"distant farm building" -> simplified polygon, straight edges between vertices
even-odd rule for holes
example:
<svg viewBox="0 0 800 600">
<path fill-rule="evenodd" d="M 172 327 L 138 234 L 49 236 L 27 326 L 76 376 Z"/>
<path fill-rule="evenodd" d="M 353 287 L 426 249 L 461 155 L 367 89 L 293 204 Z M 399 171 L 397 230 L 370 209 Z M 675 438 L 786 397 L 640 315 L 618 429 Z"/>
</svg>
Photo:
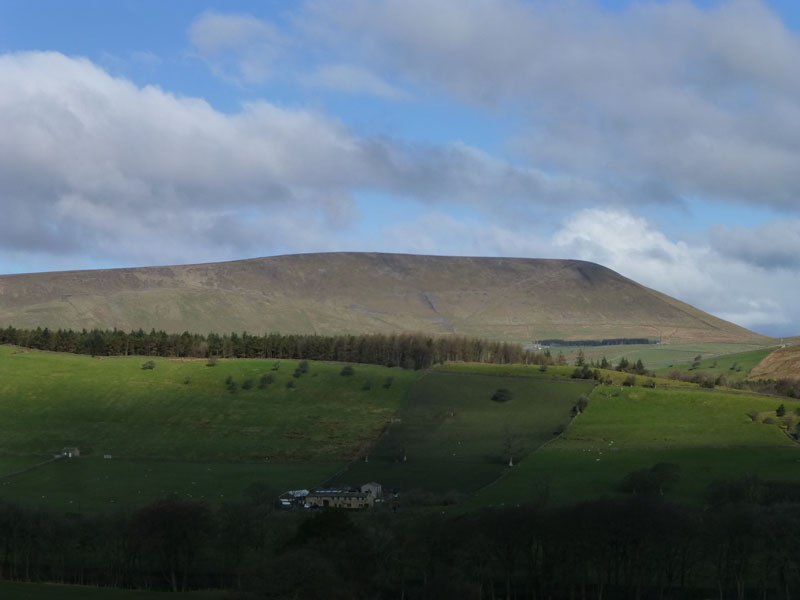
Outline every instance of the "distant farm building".
<svg viewBox="0 0 800 600">
<path fill-rule="evenodd" d="M 75 447 L 65 447 L 62 449 L 61 456 L 69 458 L 75 458 L 80 456 L 80 452 L 79 448 Z"/>
<path fill-rule="evenodd" d="M 306 506 L 323 508 L 324 507 L 354 509 L 360 509 L 373 507 L 374 501 L 374 497 L 370 493 L 358 491 L 353 491 L 349 489 L 341 490 L 314 490 L 310 492 L 306 498 Z"/>
<path fill-rule="evenodd" d="M 360 489 L 361 492 L 370 494 L 374 498 L 372 499 L 376 501 L 382 498 L 382 486 L 375 482 L 370 482 L 362 485 Z"/>
<path fill-rule="evenodd" d="M 309 490 L 291 490 L 280 495 L 278 499 L 278 503 L 281 508 L 302 508 L 305 504 L 306 498 L 309 494 Z"/>
</svg>

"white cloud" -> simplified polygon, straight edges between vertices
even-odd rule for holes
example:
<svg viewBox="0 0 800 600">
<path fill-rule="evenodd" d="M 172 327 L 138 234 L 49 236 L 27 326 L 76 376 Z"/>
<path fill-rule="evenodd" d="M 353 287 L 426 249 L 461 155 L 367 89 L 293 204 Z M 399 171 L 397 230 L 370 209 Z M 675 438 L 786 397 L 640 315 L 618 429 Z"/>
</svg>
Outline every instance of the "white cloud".
<svg viewBox="0 0 800 600">
<path fill-rule="evenodd" d="M 800 321 L 800 307 L 796 302 L 796 273 L 769 271 L 751 263 L 734 260 L 710 246 L 671 240 L 648 220 L 634 216 L 625 210 L 596 208 L 579 211 L 566 220 L 562 227 L 553 237 L 554 247 L 564 256 L 598 262 L 642 284 L 670 295 L 720 317 L 744 326 L 769 333 L 793 333 Z"/>
<path fill-rule="evenodd" d="M 443 146 L 401 144 L 390 139 L 358 137 L 340 122 L 313 111 L 281 108 L 265 102 L 248 103 L 236 114 L 221 113 L 200 99 L 178 97 L 155 87 L 141 87 L 111 76 L 88 61 L 53 53 L 19 53 L 0 57 L 0 130 L 0 173 L 7 219 L 0 224 L 0 247 L 101 256 L 136 264 L 214 260 L 270 253 L 286 245 L 272 238 L 269 224 L 281 219 L 298 224 L 293 250 L 304 250 L 300 233 L 304 222 L 313 223 L 318 240 L 325 234 L 332 243 L 354 221 L 352 195 L 359 190 L 374 190 L 430 204 L 468 203 L 482 210 L 533 198 L 568 199 L 577 184 L 570 180 L 560 181 L 533 169 L 515 167 L 459 142 Z M 266 226 L 262 232 L 250 225 Z"/>
</svg>

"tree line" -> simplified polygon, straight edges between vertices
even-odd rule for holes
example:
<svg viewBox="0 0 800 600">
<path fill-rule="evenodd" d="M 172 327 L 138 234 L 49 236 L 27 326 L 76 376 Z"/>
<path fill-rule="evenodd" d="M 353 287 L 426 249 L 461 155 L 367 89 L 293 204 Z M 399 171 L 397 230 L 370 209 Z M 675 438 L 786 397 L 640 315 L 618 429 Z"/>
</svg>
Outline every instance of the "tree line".
<svg viewBox="0 0 800 600">
<path fill-rule="evenodd" d="M 155 590 L 227 589 L 231 598 L 377 599 L 586 598 L 735 598 L 772 599 L 796 597 L 800 590 L 800 508 L 797 483 L 773 485 L 751 477 L 711 486 L 704 507 L 670 503 L 657 493 L 640 493 L 617 499 L 603 499 L 562 507 L 546 507 L 543 499 L 532 505 L 480 510 L 456 517 L 444 515 L 441 504 L 448 496 L 432 497 L 429 507 L 392 509 L 392 504 L 358 513 L 335 510 L 276 512 L 264 494 L 254 494 L 245 502 L 216 506 L 170 497 L 130 513 L 93 515 L 59 514 L 11 505 L 0 505 L 0 579 L 20 581 L 46 581 Z"/>
<path fill-rule="evenodd" d="M 524 349 L 520 344 L 485 340 L 463 336 L 445 336 L 439 337 L 410 333 L 388 334 L 338 335 L 278 334 L 253 335 L 246 332 L 224 334 L 210 333 L 206 335 L 187 332 L 176 334 L 153 330 L 148 333 L 141 329 L 129 332 L 97 329 L 76 331 L 67 329 L 52 330 L 48 328 L 22 329 L 9 326 L 0 330 L 0 343 L 42 350 L 101 356 L 156 356 L 165 357 L 299 359 L 374 364 L 418 369 L 449 361 L 509 364 L 539 364 L 552 361 L 549 352 L 536 352 Z"/>
</svg>

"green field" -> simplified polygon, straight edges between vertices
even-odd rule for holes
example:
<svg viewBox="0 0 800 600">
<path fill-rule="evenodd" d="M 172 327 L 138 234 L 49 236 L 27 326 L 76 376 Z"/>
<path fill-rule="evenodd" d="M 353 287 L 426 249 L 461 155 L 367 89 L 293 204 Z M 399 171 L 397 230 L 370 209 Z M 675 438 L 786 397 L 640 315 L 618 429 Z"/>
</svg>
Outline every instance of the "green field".
<svg viewBox="0 0 800 600">
<path fill-rule="evenodd" d="M 776 349 L 772 347 L 743 352 L 701 359 L 697 368 L 693 367 L 693 357 L 689 361 L 675 364 L 658 370 L 657 374 L 665 376 L 674 370 L 710 375 L 715 378 L 721 375 L 730 381 L 740 381 L 746 379 L 752 369 L 757 365 Z"/>
<path fill-rule="evenodd" d="M 459 363 L 448 363 L 435 366 L 434 370 L 444 372 L 484 374 L 505 377 L 519 377 L 536 378 L 542 380 L 565 380 L 574 381 L 572 376 L 576 368 L 574 365 L 561 366 L 555 365 L 547 366 L 544 371 L 537 365 Z M 656 385 L 664 386 L 696 388 L 699 384 L 668 379 L 661 377 L 652 377 L 636 375 L 637 384 L 641 385 L 652 379 Z M 604 379 L 609 376 L 615 385 L 621 385 L 624 380 L 629 377 L 629 373 L 606 369 L 597 369 Z"/>
<path fill-rule="evenodd" d="M 154 359 L 155 370 L 142 370 L 143 358 L 94 359 L 82 356 L 19 351 L 0 346 L 0 455 L 52 455 L 66 446 L 79 446 L 85 455 L 172 460 L 261 461 L 268 460 L 337 461 L 352 457 L 361 445 L 371 440 L 400 405 L 418 373 L 376 366 L 359 365 L 353 377 L 340 376 L 341 364 L 313 363 L 307 373 L 298 379 L 292 376 L 298 361 L 285 361 L 273 372 L 274 361 L 254 360 L 221 361 L 213 368 L 201 361 Z M 252 389 L 229 393 L 224 382 L 229 375 L 240 385 L 250 379 L 253 383 Z M 262 390 L 258 385 L 261 374 L 273 375 L 275 381 Z M 382 385 L 389 376 L 395 379 L 388 390 Z M 372 382 L 369 390 L 362 389 L 366 381 Z M 290 390 L 285 386 L 290 380 L 296 386 Z"/>
<path fill-rule="evenodd" d="M 628 472 L 663 462 L 673 462 L 681 467 L 681 477 L 672 494 L 676 499 L 698 502 L 709 483 L 720 479 L 741 477 L 746 474 L 756 474 L 766 479 L 797 480 L 800 447 L 786 435 L 780 426 L 754 422 L 747 414 L 755 409 L 763 416 L 772 415 L 782 400 L 762 396 L 731 394 L 715 391 L 671 390 L 601 386 L 592 395 L 588 410 L 579 416 L 563 437 L 528 458 L 501 480 L 478 493 L 470 502 L 471 506 L 515 503 L 544 496 L 554 503 L 569 503 L 616 493 L 616 487 Z"/>
<path fill-rule="evenodd" d="M 584 354 L 587 361 L 600 361 L 604 355 L 611 364 L 617 364 L 622 357 L 626 358 L 633 363 L 640 358 L 647 369 L 660 372 L 684 364 L 690 365 L 696 355 L 712 359 L 732 354 L 736 354 L 754 351 L 762 351 L 766 348 L 760 344 L 748 343 L 699 342 L 683 344 L 659 344 L 615 345 L 583 348 Z M 565 347 L 551 349 L 551 353 L 555 356 L 561 351 L 569 363 L 574 363 L 579 348 Z"/>
<path fill-rule="evenodd" d="M 567 424 L 571 417 L 570 411 L 580 395 L 591 391 L 594 383 L 541 381 L 530 378 L 512 378 L 470 373 L 430 372 L 415 385 L 406 405 L 399 411 L 397 422 L 393 423 L 371 451 L 368 462 L 358 461 L 337 480 L 358 483 L 371 480 L 380 481 L 385 488 L 470 492 L 494 480 L 507 469 L 508 457 L 504 452 L 510 434 L 522 457 L 554 437 L 554 433 Z M 493 402 L 490 398 L 498 388 L 507 388 L 513 396 L 512 400 L 503 403 Z M 403 460 L 404 449 L 408 460 Z"/>
<path fill-rule="evenodd" d="M 144 358 L 95 359 L 83 356 L 27 351 L 0 346 L 0 477 L 42 462 L 70 445 L 81 448 L 81 458 L 61 460 L 13 477 L 0 478 L 0 498 L 70 510 L 90 510 L 139 505 L 170 494 L 210 500 L 241 499 L 243 491 L 254 482 L 279 492 L 289 488 L 312 487 L 333 476 L 379 434 L 404 401 L 420 372 L 357 364 L 353 376 L 340 376 L 343 364 L 310 362 L 308 372 L 296 379 L 293 375 L 298 361 L 284 361 L 274 371 L 275 361 L 251 360 L 223 361 L 210 368 L 204 362 L 154 359 L 155 369 L 143 370 Z M 230 376 L 239 386 L 235 393 L 229 392 L 224 381 Z M 275 379 L 263 389 L 258 386 L 263 373 Z M 240 387 L 248 378 L 254 382 L 251 390 Z"/>
<path fill-rule="evenodd" d="M 168 599 L 181 600 L 220 600 L 225 597 L 225 592 L 188 592 L 182 593 L 152 592 L 95 587 L 51 584 L 0 582 L 0 598 L 11 600 L 79 600 L 88 599 L 107 600 L 164 600 Z"/>
<path fill-rule="evenodd" d="M 133 509 L 168 496 L 174 496 L 208 502 L 235 502 L 251 498 L 251 494 L 258 493 L 259 498 L 269 501 L 285 490 L 311 487 L 321 483 L 343 468 L 346 463 L 304 462 L 262 463 L 183 462 L 137 459 L 106 460 L 94 457 L 75 459 L 65 459 L 14 477 L 0 480 L 0 499 L 28 506 L 50 507 L 60 511 L 82 513 L 123 509 Z"/>
</svg>

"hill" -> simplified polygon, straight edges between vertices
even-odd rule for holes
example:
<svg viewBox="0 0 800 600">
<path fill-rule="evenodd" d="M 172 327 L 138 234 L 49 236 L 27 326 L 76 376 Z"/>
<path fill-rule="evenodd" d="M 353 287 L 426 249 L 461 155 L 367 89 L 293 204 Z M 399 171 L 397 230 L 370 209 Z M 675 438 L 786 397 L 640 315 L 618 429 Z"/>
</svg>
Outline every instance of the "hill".
<svg viewBox="0 0 800 600">
<path fill-rule="evenodd" d="M 769 380 L 777 380 L 786 378 L 791 379 L 800 379 L 800 345 L 794 345 L 778 349 L 763 358 L 751 371 L 748 378 L 754 380 L 762 379 Z"/>
<path fill-rule="evenodd" d="M 0 324 L 20 327 L 154 329 L 170 332 L 234 331 L 331 334 L 424 331 L 430 333 L 463 335 L 522 342 L 548 338 L 578 339 L 616 337 L 650 337 L 672 342 L 742 342 L 767 343 L 768 339 L 637 283 L 599 265 L 572 260 L 448 257 L 369 253 L 328 253 L 281 256 L 211 264 L 42 273 L 0 276 Z"/>
</svg>

